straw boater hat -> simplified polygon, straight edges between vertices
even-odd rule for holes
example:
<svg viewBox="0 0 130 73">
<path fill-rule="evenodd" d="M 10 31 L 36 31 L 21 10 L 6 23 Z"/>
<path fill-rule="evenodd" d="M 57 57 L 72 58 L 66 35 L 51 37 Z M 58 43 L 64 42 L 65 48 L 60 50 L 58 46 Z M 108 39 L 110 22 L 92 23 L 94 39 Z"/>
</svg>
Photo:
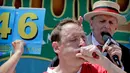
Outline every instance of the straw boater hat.
<svg viewBox="0 0 130 73">
<path fill-rule="evenodd" d="M 93 7 L 93 11 L 91 12 L 89 12 L 84 15 L 84 19 L 89 22 L 90 20 L 93 16 L 103 14 L 110 15 L 117 18 L 119 26 L 120 25 L 124 25 L 126 21 L 126 18 L 119 14 L 119 10 L 120 8 L 118 4 L 114 2 L 110 1 L 96 1 L 98 2 L 94 3 Z"/>
</svg>

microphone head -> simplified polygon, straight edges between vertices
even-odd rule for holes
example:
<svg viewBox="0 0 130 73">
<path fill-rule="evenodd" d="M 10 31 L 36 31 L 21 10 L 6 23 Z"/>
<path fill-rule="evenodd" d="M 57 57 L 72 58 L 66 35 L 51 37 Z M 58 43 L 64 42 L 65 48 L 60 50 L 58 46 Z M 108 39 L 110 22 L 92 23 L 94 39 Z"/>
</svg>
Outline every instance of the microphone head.
<svg viewBox="0 0 130 73">
<path fill-rule="evenodd" d="M 103 32 L 101 33 L 102 37 L 102 38 L 104 41 L 105 43 L 108 39 L 112 38 L 110 34 L 107 32 Z"/>
</svg>

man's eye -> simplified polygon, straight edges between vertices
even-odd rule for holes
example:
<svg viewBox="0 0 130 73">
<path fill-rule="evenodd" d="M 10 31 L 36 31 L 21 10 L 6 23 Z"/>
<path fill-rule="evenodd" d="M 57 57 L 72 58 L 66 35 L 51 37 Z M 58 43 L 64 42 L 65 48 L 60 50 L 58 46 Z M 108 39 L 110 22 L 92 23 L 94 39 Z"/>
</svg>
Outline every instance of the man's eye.
<svg viewBox="0 0 130 73">
<path fill-rule="evenodd" d="M 102 23 L 106 22 L 106 20 L 101 20 L 103 21 L 99 21 Z"/>
<path fill-rule="evenodd" d="M 69 40 L 71 41 L 74 42 L 72 41 L 77 41 L 79 39 L 75 38 L 73 38 Z"/>
<path fill-rule="evenodd" d="M 108 22 L 111 24 L 113 24 L 113 22 L 111 21 Z"/>
</svg>

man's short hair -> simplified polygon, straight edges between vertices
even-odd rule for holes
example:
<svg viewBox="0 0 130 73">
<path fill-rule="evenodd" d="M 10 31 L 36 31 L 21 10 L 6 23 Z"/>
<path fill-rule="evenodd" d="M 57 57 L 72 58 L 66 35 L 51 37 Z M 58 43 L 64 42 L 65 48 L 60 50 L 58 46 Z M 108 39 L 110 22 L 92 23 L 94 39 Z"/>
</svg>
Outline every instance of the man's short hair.
<svg viewBox="0 0 130 73">
<path fill-rule="evenodd" d="M 80 26 L 80 22 L 77 20 L 69 18 L 66 18 L 64 19 L 58 23 L 54 29 L 51 34 L 51 39 L 50 37 L 51 41 L 52 42 L 56 41 L 59 42 L 61 37 L 60 35 L 61 29 L 62 31 L 62 26 L 68 23 L 72 23 L 76 24 Z"/>
</svg>

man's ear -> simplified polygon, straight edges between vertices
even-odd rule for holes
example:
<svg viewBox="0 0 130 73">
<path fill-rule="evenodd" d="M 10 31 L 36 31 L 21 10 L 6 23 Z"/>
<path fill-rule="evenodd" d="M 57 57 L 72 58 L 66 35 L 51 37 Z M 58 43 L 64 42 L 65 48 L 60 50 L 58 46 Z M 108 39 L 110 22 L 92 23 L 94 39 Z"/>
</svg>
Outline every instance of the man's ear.
<svg viewBox="0 0 130 73">
<path fill-rule="evenodd" d="M 93 26 L 92 19 L 89 21 L 90 27 L 93 31 L 93 27 L 92 24 Z"/>
<path fill-rule="evenodd" d="M 93 20 L 91 18 L 89 22 L 90 26 L 92 26 L 92 22 Z"/>
<path fill-rule="evenodd" d="M 80 23 L 81 28 L 83 26 L 82 21 L 83 23 L 83 17 L 81 15 L 78 19 L 78 20 Z"/>
<path fill-rule="evenodd" d="M 119 27 L 118 24 L 115 28 L 116 31 Z"/>
<path fill-rule="evenodd" d="M 58 43 L 59 42 L 52 42 L 52 46 L 55 53 L 59 53 L 59 50 L 58 45 L 59 47 Z"/>
<path fill-rule="evenodd" d="M 115 32 L 117 29 L 119 28 L 115 28 Z"/>
</svg>

